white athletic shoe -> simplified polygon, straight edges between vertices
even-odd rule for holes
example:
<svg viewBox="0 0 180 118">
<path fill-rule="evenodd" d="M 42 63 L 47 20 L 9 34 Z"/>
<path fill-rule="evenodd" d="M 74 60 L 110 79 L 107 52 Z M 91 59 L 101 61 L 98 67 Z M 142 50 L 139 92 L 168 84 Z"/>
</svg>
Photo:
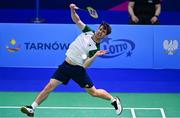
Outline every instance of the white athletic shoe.
<svg viewBox="0 0 180 118">
<path fill-rule="evenodd" d="M 30 117 L 34 117 L 34 111 L 32 107 L 33 106 L 25 106 L 21 108 L 21 112 L 25 114 Z"/>
<path fill-rule="evenodd" d="M 116 111 L 116 114 L 119 115 L 121 114 L 123 109 L 121 103 L 120 104 L 120 99 L 117 97 L 115 97 L 115 101 L 111 103 L 114 107 Z"/>
</svg>

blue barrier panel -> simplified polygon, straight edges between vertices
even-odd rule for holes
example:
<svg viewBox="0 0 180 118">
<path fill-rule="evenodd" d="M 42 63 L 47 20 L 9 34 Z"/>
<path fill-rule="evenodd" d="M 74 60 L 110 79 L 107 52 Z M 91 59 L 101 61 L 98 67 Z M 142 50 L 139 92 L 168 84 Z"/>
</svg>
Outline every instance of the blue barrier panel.
<svg viewBox="0 0 180 118">
<path fill-rule="evenodd" d="M 0 65 L 2 67 L 38 67 L 42 68 L 46 67 L 51 68 L 56 67 L 63 61 L 65 57 L 65 53 L 68 48 L 69 44 L 73 41 L 80 32 L 76 25 L 68 24 L 56 24 L 52 25 L 44 24 L 0 24 L 1 38 L 0 42 L 1 46 Z M 104 56 L 99 58 L 92 66 L 94 68 L 152 68 L 152 58 L 153 51 L 152 47 L 153 43 L 153 27 L 136 26 L 120 25 L 112 25 L 113 32 L 108 38 L 104 39 L 101 45 L 101 49 L 106 49 L 110 52 Z M 98 25 L 89 25 L 93 29 L 97 29 Z M 143 58 L 146 57 L 146 59 Z"/>
<path fill-rule="evenodd" d="M 180 92 L 180 82 L 179 78 L 180 76 L 179 72 L 180 66 L 179 59 L 180 61 L 179 46 L 180 38 L 179 34 L 180 30 L 180 26 L 144 26 L 132 25 L 134 26 L 126 25 L 112 25 L 113 31 L 111 35 L 103 40 L 101 44 L 101 49 L 106 49 L 110 52 L 108 54 L 98 58 L 96 60 L 88 71 L 96 86 L 114 92 Z M 73 24 L 0 24 L 0 84 L 1 82 L 0 91 L 37 91 L 42 90 L 43 86 L 47 83 L 58 65 L 64 61 L 66 51 L 69 45 L 80 32 L 77 26 Z M 74 82 L 70 82 L 69 87 L 56 88 L 57 91 L 83 91 Z M 98 25 L 89 25 L 93 29 L 97 29 Z M 153 69 L 155 68 L 162 68 L 160 69 Z"/>
<path fill-rule="evenodd" d="M 112 25 L 113 31 L 111 35 L 103 40 L 101 44 L 101 49 L 108 49 L 109 53 L 101 57 L 99 57 L 91 67 L 94 68 L 172 68 L 176 69 L 180 68 L 180 63 L 176 63 L 180 58 L 179 46 L 180 39 L 179 35 L 180 27 L 178 26 L 144 26 L 116 25 Z M 59 64 L 63 62 L 65 57 L 65 53 L 68 48 L 70 44 L 76 37 L 80 32 L 77 26 L 73 24 L 55 24 L 51 25 L 45 24 L 0 24 L 0 32 L 1 30 L 0 39 L 0 67 L 21 67 L 56 68 Z M 93 29 L 97 29 L 98 25 L 89 25 Z"/>
<path fill-rule="evenodd" d="M 107 68 L 152 68 L 153 60 L 153 46 L 152 48 L 153 42 L 153 27 L 136 26 L 124 25 L 113 25 L 112 31 L 113 29 L 112 35 L 109 36 L 109 38 L 105 39 L 102 43 L 101 45 L 102 49 L 107 49 L 109 52 L 110 53 L 96 60 L 98 61 L 95 61 L 92 67 L 97 68 L 102 68 L 100 67 Z M 146 59 L 143 58 L 145 57 Z"/>
<path fill-rule="evenodd" d="M 34 24 L 0 24 L 1 37 L 0 43 L 1 45 L 0 66 L 7 67 L 55 67 L 64 60 L 65 54 L 70 42 L 76 37 L 77 33 L 77 26 L 75 25 L 68 25 L 62 24 L 62 25 Z"/>
<path fill-rule="evenodd" d="M 179 48 L 180 38 L 180 26 L 159 26 L 154 28 L 154 68 L 163 68 L 176 69 L 180 69 L 180 52 Z"/>
</svg>

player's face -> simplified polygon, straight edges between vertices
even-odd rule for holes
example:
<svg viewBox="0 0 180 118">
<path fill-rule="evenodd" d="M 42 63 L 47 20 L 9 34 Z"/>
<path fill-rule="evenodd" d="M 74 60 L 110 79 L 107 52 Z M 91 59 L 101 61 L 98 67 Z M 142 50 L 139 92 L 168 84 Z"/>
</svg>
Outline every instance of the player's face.
<svg viewBox="0 0 180 118">
<path fill-rule="evenodd" d="M 102 26 L 101 25 L 95 33 L 95 37 L 99 39 L 101 39 L 105 37 L 107 33 L 107 30 L 103 28 L 105 27 Z"/>
</svg>

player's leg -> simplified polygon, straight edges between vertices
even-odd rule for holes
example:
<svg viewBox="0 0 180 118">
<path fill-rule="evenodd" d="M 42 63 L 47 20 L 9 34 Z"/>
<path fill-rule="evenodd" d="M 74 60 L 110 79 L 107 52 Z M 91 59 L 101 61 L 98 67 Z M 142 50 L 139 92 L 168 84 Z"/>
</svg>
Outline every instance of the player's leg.
<svg viewBox="0 0 180 118">
<path fill-rule="evenodd" d="M 122 111 L 122 107 L 120 101 L 121 100 L 117 97 L 114 97 L 105 90 L 103 89 L 96 89 L 94 86 L 90 88 L 85 88 L 88 93 L 92 96 L 94 97 L 98 97 L 103 99 L 110 100 L 112 105 L 113 105 L 116 111 L 117 115 L 120 115 Z"/>
<path fill-rule="evenodd" d="M 31 106 L 25 106 L 21 108 L 21 111 L 31 117 L 35 116 L 34 115 L 34 109 L 39 105 L 48 97 L 49 93 L 53 91 L 59 84 L 63 84 L 65 85 L 69 82 L 70 78 L 69 76 L 65 76 L 68 75 L 65 73 L 69 72 L 69 69 L 67 67 L 67 63 L 65 62 L 63 62 L 56 71 L 51 78 L 52 78 L 42 91 L 41 91 L 35 100 L 32 104 Z"/>
<path fill-rule="evenodd" d="M 122 109 L 119 98 L 117 97 L 113 97 L 106 91 L 102 89 L 96 89 L 93 84 L 93 83 L 88 75 L 86 71 L 83 67 L 77 66 L 76 66 L 72 68 L 71 72 L 73 72 L 73 75 L 71 75 L 72 79 L 82 88 L 85 88 L 87 92 L 91 95 L 95 97 L 98 97 L 103 99 L 110 100 L 112 104 L 115 108 L 116 109 L 116 113 L 119 115 L 122 111 Z"/>
<path fill-rule="evenodd" d="M 51 79 L 50 81 L 46 86 L 40 93 L 35 100 L 35 102 L 39 105 L 48 97 L 49 93 L 53 91 L 59 84 L 61 84 L 63 83 L 55 79 Z"/>
<path fill-rule="evenodd" d="M 108 92 L 103 89 L 96 89 L 94 86 L 90 88 L 85 88 L 88 93 L 92 96 L 94 97 L 98 97 L 103 99 L 110 100 L 114 98 L 108 93 Z"/>
<path fill-rule="evenodd" d="M 31 106 L 25 106 L 21 108 L 21 111 L 31 117 L 35 116 L 34 115 L 34 112 L 35 108 L 39 105 L 47 98 L 51 91 L 52 92 L 59 84 L 63 83 L 55 79 L 51 79 L 47 85 L 45 87 L 39 94 L 36 98 L 34 102 L 33 102 Z"/>
</svg>

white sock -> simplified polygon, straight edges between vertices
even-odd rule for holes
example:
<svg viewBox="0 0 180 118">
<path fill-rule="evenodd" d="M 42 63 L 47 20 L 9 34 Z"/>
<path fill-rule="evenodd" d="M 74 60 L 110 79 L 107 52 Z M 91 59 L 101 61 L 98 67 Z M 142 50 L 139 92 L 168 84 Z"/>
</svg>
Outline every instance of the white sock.
<svg viewBox="0 0 180 118">
<path fill-rule="evenodd" d="M 115 98 L 113 96 L 110 101 L 111 101 L 112 104 L 115 100 Z"/>
<path fill-rule="evenodd" d="M 33 102 L 31 106 L 33 107 L 34 110 L 37 106 L 38 108 L 38 104 L 35 102 Z"/>
</svg>

